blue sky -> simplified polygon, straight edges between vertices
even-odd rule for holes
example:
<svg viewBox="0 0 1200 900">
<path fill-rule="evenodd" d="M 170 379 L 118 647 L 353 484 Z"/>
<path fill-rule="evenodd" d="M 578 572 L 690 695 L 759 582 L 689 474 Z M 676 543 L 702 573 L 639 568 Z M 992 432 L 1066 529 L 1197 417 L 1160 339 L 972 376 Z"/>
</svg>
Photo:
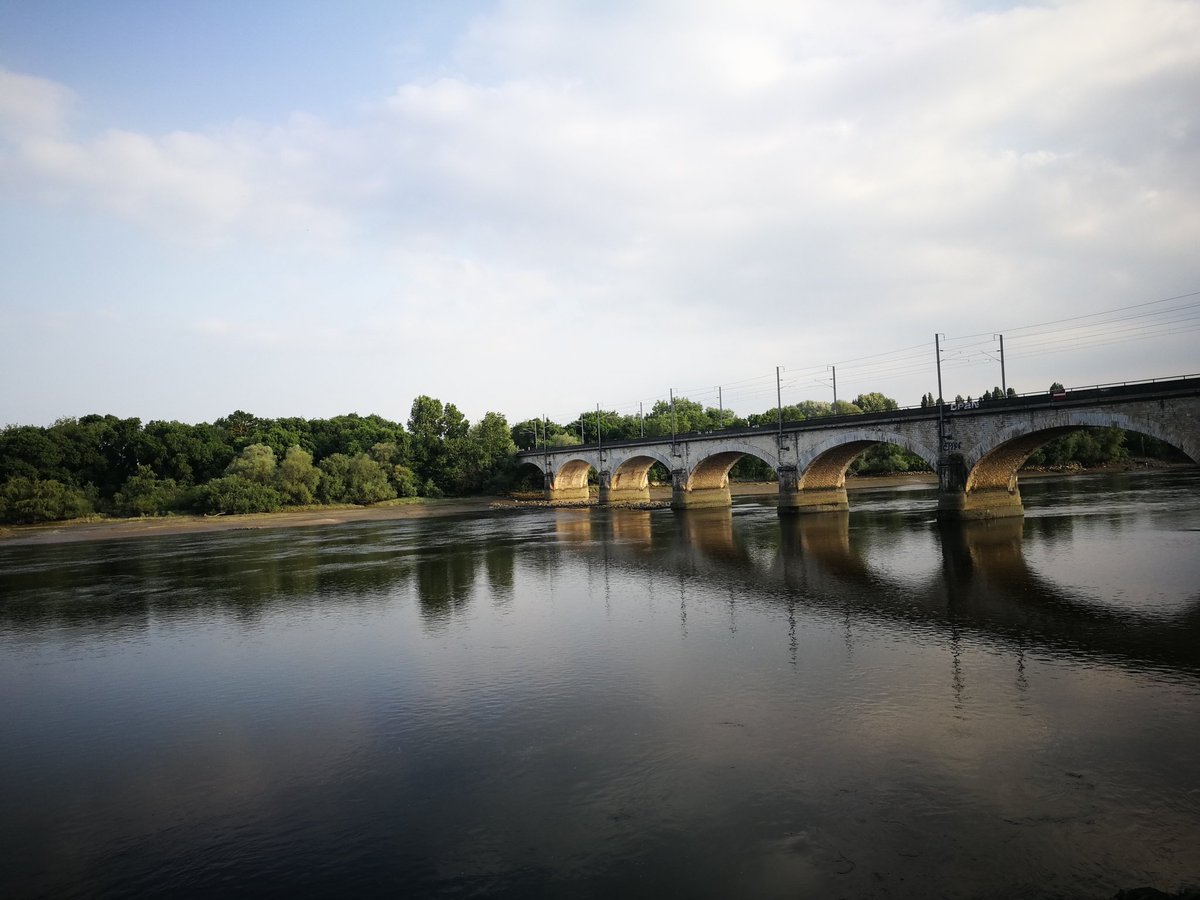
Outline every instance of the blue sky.
<svg viewBox="0 0 1200 900">
<path fill-rule="evenodd" d="M 597 404 L 631 413 L 674 391 L 745 413 L 773 405 L 776 366 L 783 366 L 784 400 L 831 399 L 830 366 L 837 365 L 840 397 L 875 389 L 910 404 L 935 387 L 933 334 L 946 334 L 945 394 L 975 394 L 1000 381 L 995 333 L 1005 333 L 1008 384 L 1020 391 L 1197 372 L 1200 311 L 1200 4 L 1194 2 L 842 3 L 132 3 L 0 2 L 0 380 L 0 423 L 40 424 L 93 412 L 205 422 L 239 408 L 265 416 L 376 413 L 402 421 L 418 393 L 457 403 L 472 420 L 493 409 L 515 421 L 544 413 L 564 421 Z"/>
</svg>

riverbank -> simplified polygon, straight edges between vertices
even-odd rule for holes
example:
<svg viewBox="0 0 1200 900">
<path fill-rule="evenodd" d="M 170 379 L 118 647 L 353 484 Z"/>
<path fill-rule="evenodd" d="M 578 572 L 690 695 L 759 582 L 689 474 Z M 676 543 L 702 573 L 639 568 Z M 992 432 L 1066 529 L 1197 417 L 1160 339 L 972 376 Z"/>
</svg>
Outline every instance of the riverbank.
<svg viewBox="0 0 1200 900">
<path fill-rule="evenodd" d="M 46 544 L 82 541 L 229 531 L 336 525 L 362 521 L 383 521 L 473 514 L 488 510 L 495 497 L 425 500 L 399 505 L 386 505 L 371 507 L 314 507 L 269 513 L 213 516 L 195 515 L 178 515 L 129 519 L 89 519 L 20 526 L 0 526 L 0 544 Z"/>
<path fill-rule="evenodd" d="M 0 545 L 30 545 L 230 531 L 340 525 L 354 522 L 414 519 L 478 514 L 497 509 L 518 508 L 525 504 L 507 498 L 476 497 L 472 498 L 426 499 L 368 507 L 312 507 L 269 513 L 221 516 L 183 515 L 129 519 L 94 518 L 23 526 L 0 526 Z M 879 476 L 855 476 L 846 478 L 846 488 L 849 494 L 864 490 L 913 486 L 934 487 L 937 477 L 929 471 Z M 1021 471 L 1021 479 L 1127 471 L 1149 471 L 1194 467 L 1150 461 L 1134 460 L 1108 466 L 1060 471 Z M 774 496 L 779 489 L 776 482 L 732 482 L 729 487 L 734 497 Z M 662 505 L 670 500 L 671 488 L 667 485 L 655 485 L 650 488 L 652 505 Z"/>
</svg>

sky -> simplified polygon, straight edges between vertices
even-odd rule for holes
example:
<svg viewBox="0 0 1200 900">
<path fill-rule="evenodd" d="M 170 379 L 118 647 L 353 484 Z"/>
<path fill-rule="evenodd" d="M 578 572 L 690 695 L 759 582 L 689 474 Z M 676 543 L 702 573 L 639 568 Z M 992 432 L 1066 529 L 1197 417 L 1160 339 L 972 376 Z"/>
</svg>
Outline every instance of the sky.
<svg viewBox="0 0 1200 900">
<path fill-rule="evenodd" d="M 938 341 L 945 397 L 977 394 L 1002 382 L 999 336 L 1004 335 L 1004 384 L 1020 392 L 1200 373 L 1200 0 L 1096 0 L 1019 4 L 943 0 L 502 2 L 79 2 L 0 0 L 0 424 L 43 424 L 93 413 L 206 423 L 240 408 L 263 417 L 373 414 L 404 422 L 418 394 L 454 403 L 474 422 L 487 411 L 566 422 L 596 406 L 634 414 L 673 393 L 744 414 L 806 399 L 829 400 L 877 390 L 909 406 L 937 388 Z"/>
</svg>

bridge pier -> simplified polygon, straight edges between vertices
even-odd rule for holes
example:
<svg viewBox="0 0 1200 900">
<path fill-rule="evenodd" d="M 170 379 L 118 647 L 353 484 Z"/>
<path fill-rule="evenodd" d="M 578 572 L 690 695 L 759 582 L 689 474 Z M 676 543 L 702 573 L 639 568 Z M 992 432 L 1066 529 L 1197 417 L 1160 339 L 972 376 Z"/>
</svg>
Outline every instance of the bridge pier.
<svg viewBox="0 0 1200 900">
<path fill-rule="evenodd" d="M 672 498 L 671 505 L 672 509 L 727 508 L 732 506 L 732 498 L 727 482 L 719 486 L 705 487 L 689 487 L 689 474 L 686 469 L 677 469 L 672 472 Z"/>
<path fill-rule="evenodd" d="M 648 484 L 641 485 L 625 483 L 622 481 L 628 482 L 629 478 L 623 479 L 619 474 L 615 480 L 610 472 L 606 470 L 598 472 L 599 491 L 598 502 L 602 505 L 617 505 L 643 503 L 650 501 L 650 492 Z"/>
<path fill-rule="evenodd" d="M 778 512 L 782 514 L 805 514 L 848 511 L 849 507 L 847 494 L 844 485 L 837 486 L 803 487 L 798 470 L 793 466 L 782 466 L 778 471 L 779 479 Z"/>
<path fill-rule="evenodd" d="M 1006 485 L 983 488 L 969 489 L 970 477 L 963 457 L 958 453 L 944 455 L 939 464 L 938 519 L 944 521 L 960 521 L 1019 517 L 1023 516 L 1023 507 L 1014 472 Z"/>
<path fill-rule="evenodd" d="M 1023 516 L 1023 507 L 1019 490 L 996 489 L 967 491 L 938 491 L 938 519 L 945 521 L 962 521 L 1019 517 Z"/>
<path fill-rule="evenodd" d="M 544 496 L 547 501 L 554 502 L 575 502 L 589 500 L 590 492 L 586 482 L 581 486 L 571 486 L 555 487 L 555 475 L 547 472 L 544 476 Z"/>
</svg>

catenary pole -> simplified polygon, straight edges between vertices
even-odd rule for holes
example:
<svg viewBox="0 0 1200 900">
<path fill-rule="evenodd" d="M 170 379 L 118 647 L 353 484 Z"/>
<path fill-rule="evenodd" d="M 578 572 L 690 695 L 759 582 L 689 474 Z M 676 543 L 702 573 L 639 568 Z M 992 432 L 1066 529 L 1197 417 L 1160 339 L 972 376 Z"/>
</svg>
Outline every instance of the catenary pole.
<svg viewBox="0 0 1200 900">
<path fill-rule="evenodd" d="M 780 375 L 782 367 L 776 366 L 777 386 L 777 407 L 778 429 L 779 440 L 782 444 L 783 427 L 783 423 L 781 397 L 781 382 Z"/>
</svg>

